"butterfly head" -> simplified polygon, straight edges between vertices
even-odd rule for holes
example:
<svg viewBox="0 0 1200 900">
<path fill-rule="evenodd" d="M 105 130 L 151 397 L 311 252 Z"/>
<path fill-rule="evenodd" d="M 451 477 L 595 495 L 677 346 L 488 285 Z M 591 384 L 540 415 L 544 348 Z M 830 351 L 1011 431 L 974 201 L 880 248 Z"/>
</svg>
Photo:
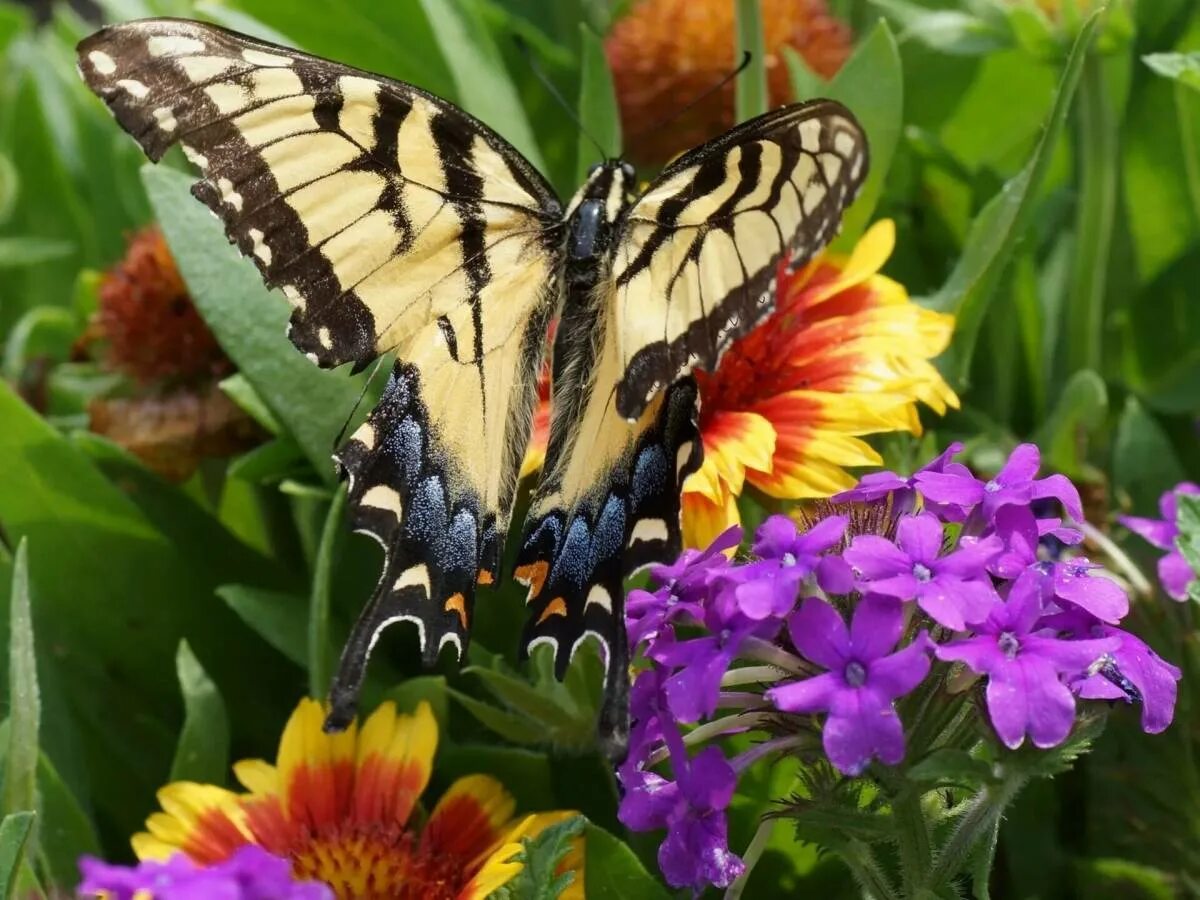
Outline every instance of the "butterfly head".
<svg viewBox="0 0 1200 900">
<path fill-rule="evenodd" d="M 576 194 L 568 208 L 569 236 L 569 258 L 578 261 L 592 260 L 604 254 L 610 244 L 615 225 L 632 201 L 636 180 L 636 172 L 629 163 L 619 160 L 607 160 L 591 167 L 584 184 Z"/>
</svg>

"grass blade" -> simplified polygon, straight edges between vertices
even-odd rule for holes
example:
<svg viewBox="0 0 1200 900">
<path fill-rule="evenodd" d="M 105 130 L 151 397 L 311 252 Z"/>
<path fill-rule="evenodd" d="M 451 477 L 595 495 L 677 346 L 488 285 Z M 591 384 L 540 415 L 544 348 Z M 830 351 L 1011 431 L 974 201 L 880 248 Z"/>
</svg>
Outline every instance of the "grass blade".
<svg viewBox="0 0 1200 900">
<path fill-rule="evenodd" d="M 185 640 L 180 642 L 176 658 L 176 667 L 185 709 L 185 717 L 172 763 L 170 777 L 172 781 L 185 780 L 222 785 L 227 770 L 230 735 L 229 723 L 223 700 L 217 687 L 209 677 Z"/>
<path fill-rule="evenodd" d="M 580 96 L 578 107 L 579 118 L 589 133 L 580 132 L 576 171 L 576 182 L 582 184 L 591 165 L 599 161 L 596 154 L 601 153 L 607 158 L 616 158 L 621 152 L 622 137 L 619 113 L 612 76 L 604 50 L 603 41 L 590 29 L 581 24 L 580 31 L 582 60 L 581 69 Z"/>
<path fill-rule="evenodd" d="M 0 898 L 6 900 L 13 895 L 21 873 L 22 862 L 25 858 L 25 847 L 31 833 L 36 815 L 30 811 L 22 811 L 7 815 L 0 824 Z"/>
<path fill-rule="evenodd" d="M 29 585 L 27 541 L 22 539 L 15 554 L 10 604 L 9 667 L 10 710 L 9 715 L 10 730 L 5 770 L 4 808 L 6 814 L 36 809 L 36 777 L 39 749 L 40 695 L 38 685 Z"/>
<path fill-rule="evenodd" d="M 765 41 L 759 0 L 735 0 L 736 26 L 739 53 L 736 62 L 740 63 L 746 52 L 752 54 L 749 63 L 737 78 L 735 94 L 737 120 L 741 122 L 766 112 L 769 105 L 766 65 Z"/>
</svg>

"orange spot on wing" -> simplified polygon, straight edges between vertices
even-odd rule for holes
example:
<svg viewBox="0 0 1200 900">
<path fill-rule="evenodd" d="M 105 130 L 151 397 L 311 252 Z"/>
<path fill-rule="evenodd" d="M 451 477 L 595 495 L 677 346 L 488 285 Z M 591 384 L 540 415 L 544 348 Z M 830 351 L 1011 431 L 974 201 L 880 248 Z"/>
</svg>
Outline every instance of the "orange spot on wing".
<svg viewBox="0 0 1200 900">
<path fill-rule="evenodd" d="M 549 571 L 549 563 L 543 560 L 517 567 L 514 571 L 514 578 L 520 582 L 529 585 L 530 589 L 529 597 L 532 599 L 540 594 L 542 590 Z"/>
<path fill-rule="evenodd" d="M 561 596 L 552 600 L 546 607 L 539 617 L 537 621 L 539 625 L 552 616 L 557 615 L 564 616 L 568 613 L 565 602 Z"/>
<path fill-rule="evenodd" d="M 477 583 L 481 585 L 490 585 L 494 583 L 494 573 L 489 570 L 484 569 L 480 569 L 477 578 Z"/>
<path fill-rule="evenodd" d="M 464 596 L 461 592 L 457 592 L 449 597 L 444 604 L 444 609 L 447 613 L 452 611 L 457 613 L 464 629 L 468 627 L 467 615 Z"/>
</svg>

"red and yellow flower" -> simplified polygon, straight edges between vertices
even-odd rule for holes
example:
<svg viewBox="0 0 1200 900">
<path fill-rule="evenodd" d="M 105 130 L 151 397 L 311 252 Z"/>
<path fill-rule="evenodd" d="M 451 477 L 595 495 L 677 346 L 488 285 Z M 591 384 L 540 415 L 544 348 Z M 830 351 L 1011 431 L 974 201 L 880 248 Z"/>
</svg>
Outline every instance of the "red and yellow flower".
<svg viewBox="0 0 1200 900">
<path fill-rule="evenodd" d="M 740 518 L 736 501 L 747 483 L 775 499 L 825 498 L 855 484 L 846 467 L 879 465 L 883 460 L 860 436 L 887 431 L 921 432 L 917 403 L 922 402 L 940 414 L 959 400 L 929 361 L 945 350 L 953 330 L 954 318 L 913 304 L 902 285 L 878 273 L 894 248 L 894 224 L 884 219 L 868 230 L 848 257 L 828 252 L 791 274 L 781 265 L 776 310 L 768 319 L 730 347 L 713 373 L 697 372 L 701 398 L 700 427 L 705 456 L 701 468 L 685 482 L 682 506 L 684 538 L 688 546 L 703 546 Z"/>
<path fill-rule="evenodd" d="M 172 782 L 157 793 L 163 811 L 149 816 L 146 832 L 135 835 L 132 846 L 140 859 L 164 859 L 181 851 L 201 866 L 222 861 L 243 845 L 254 843 L 290 861 L 295 878 L 326 882 L 339 898 L 416 900 L 481 900 L 521 872 L 521 840 L 573 815 L 563 811 L 514 818 L 515 801 L 501 783 L 487 775 L 469 775 L 454 782 L 425 816 L 419 799 L 429 783 L 439 730 L 429 705 L 423 701 L 412 715 L 398 714 L 393 703 L 384 703 L 361 725 L 331 736 L 321 730 L 326 711 L 320 702 L 303 699 L 285 726 L 274 766 L 263 760 L 243 760 L 233 768 L 246 793 L 194 782 Z M 576 875 L 563 897 L 582 898 L 583 848 L 578 843 L 562 864 Z"/>
</svg>

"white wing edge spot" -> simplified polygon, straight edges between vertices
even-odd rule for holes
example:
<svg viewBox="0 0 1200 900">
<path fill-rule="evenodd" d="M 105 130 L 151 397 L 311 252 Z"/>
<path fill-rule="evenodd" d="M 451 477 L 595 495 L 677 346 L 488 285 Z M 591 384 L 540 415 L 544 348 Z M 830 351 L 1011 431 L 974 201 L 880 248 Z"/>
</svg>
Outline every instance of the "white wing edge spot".
<svg viewBox="0 0 1200 900">
<path fill-rule="evenodd" d="M 235 211 L 241 211 L 243 203 L 243 198 L 234 188 L 233 183 L 227 177 L 220 177 L 217 182 L 217 186 L 220 192 L 222 201 L 233 207 Z M 258 231 L 259 239 L 262 237 L 262 232 Z M 251 231 L 251 237 L 253 238 L 254 231 Z"/>
<path fill-rule="evenodd" d="M 399 520 L 402 515 L 402 504 L 400 496 L 396 490 L 386 485 L 375 485 L 365 492 L 360 501 L 361 505 L 385 510 L 392 513 Z"/>
<path fill-rule="evenodd" d="M 669 532 L 665 520 L 658 518 L 647 518 L 637 522 L 633 529 L 628 542 L 631 547 L 635 543 L 646 541 L 668 540 Z"/>
<path fill-rule="evenodd" d="M 572 646 L 570 653 L 570 660 L 573 660 L 576 654 L 585 641 L 589 638 L 593 638 L 599 642 L 607 665 L 607 661 L 609 654 L 609 644 L 601 634 L 593 630 L 585 630 L 575 641 Z"/>
<path fill-rule="evenodd" d="M 364 422 L 351 436 L 351 440 L 355 440 L 364 446 L 368 450 L 374 449 L 376 441 L 376 433 L 374 427 L 368 422 Z"/>
<path fill-rule="evenodd" d="M 284 285 L 281 289 L 284 295 L 293 307 L 303 312 L 306 307 L 306 301 L 304 297 L 294 285 Z"/>
<path fill-rule="evenodd" d="M 158 107 L 153 111 L 153 115 L 160 129 L 164 131 L 170 132 L 175 130 L 177 126 L 177 121 L 171 108 L 167 107 Z"/>
<path fill-rule="evenodd" d="M 178 56 L 202 52 L 205 48 L 204 43 L 197 39 L 180 35 L 155 35 L 150 38 L 147 45 L 149 54 L 154 57 L 169 56 Z"/>
<path fill-rule="evenodd" d="M 242 50 L 242 56 L 246 61 L 255 65 L 271 67 L 285 67 L 293 65 L 294 60 L 292 58 L 274 54 L 250 48 L 247 48 Z"/>
<path fill-rule="evenodd" d="M 121 79 L 115 83 L 129 94 L 136 99 L 143 99 L 149 94 L 149 89 L 147 85 L 135 79 Z"/>
<path fill-rule="evenodd" d="M 368 645 L 367 654 L 371 653 L 380 636 L 387 627 L 398 622 L 410 622 L 416 625 L 418 629 L 419 645 L 423 652 L 426 642 L 425 627 L 424 623 L 419 617 L 411 615 L 399 615 L 382 620 L 375 630 Z"/>
<path fill-rule="evenodd" d="M 585 604 L 585 610 L 593 604 L 598 606 L 606 611 L 610 614 L 612 613 L 612 599 L 608 590 L 600 585 L 593 585 L 588 594 Z"/>
<path fill-rule="evenodd" d="M 207 169 L 209 162 L 207 157 L 185 144 L 180 144 L 185 157 L 187 159 L 202 170 Z"/>
<path fill-rule="evenodd" d="M 258 229 L 249 229 L 248 235 L 253 243 L 252 253 L 262 261 L 264 265 L 270 265 L 272 257 L 272 253 L 270 249 L 264 242 L 264 235 L 262 231 Z"/>
<path fill-rule="evenodd" d="M 402 572 L 393 585 L 393 590 L 398 591 L 409 586 L 418 586 L 423 588 L 427 597 L 430 592 L 430 585 L 428 567 L 422 563 L 413 566 Z"/>
<path fill-rule="evenodd" d="M 558 642 L 556 638 L 548 635 L 542 635 L 530 641 L 527 647 L 527 652 L 531 654 L 534 649 L 539 646 L 546 645 L 550 646 L 553 650 L 554 654 L 557 655 L 558 649 Z"/>
<path fill-rule="evenodd" d="M 116 71 L 116 63 L 110 55 L 102 51 L 91 51 L 88 55 L 88 60 L 96 71 L 102 75 L 110 75 Z"/>
<path fill-rule="evenodd" d="M 462 643 L 458 635 L 452 632 L 446 632 L 440 640 L 438 648 L 439 654 L 446 644 L 450 643 L 454 644 L 456 651 L 456 656 L 461 659 L 463 652 L 463 648 Z"/>
</svg>

